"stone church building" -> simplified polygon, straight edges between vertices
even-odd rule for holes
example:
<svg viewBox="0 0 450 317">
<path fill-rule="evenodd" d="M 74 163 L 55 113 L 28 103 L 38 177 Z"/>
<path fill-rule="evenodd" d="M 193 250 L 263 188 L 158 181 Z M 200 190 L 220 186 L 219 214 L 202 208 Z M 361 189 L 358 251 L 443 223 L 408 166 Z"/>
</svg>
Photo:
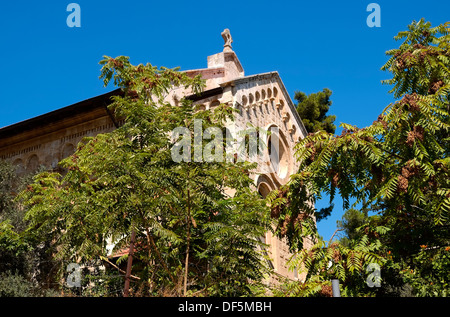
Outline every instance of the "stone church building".
<svg viewBox="0 0 450 317">
<path fill-rule="evenodd" d="M 206 86 L 201 95 L 194 95 L 182 89 L 173 89 L 165 99 L 175 106 L 182 97 L 190 98 L 195 106 L 205 109 L 211 109 L 222 103 L 228 104 L 239 110 L 235 120 L 229 127 L 232 133 L 245 129 L 248 123 L 268 130 L 273 127 L 277 128 L 278 133 L 267 137 L 278 140 L 278 159 L 276 163 L 258 161 L 258 168 L 253 175 L 254 181 L 261 195 L 265 196 L 272 190 L 287 182 L 291 174 L 295 173 L 298 166 L 294 158 L 293 146 L 308 133 L 307 132 L 277 71 L 245 76 L 244 70 L 237 56 L 231 47 L 232 39 L 227 28 L 222 34 L 225 41 L 224 50 L 207 58 L 207 68 L 185 71 L 192 76 L 200 74 L 206 81 Z M 42 166 L 52 170 L 58 170 L 58 161 L 74 153 L 78 143 L 85 137 L 112 131 L 121 124 L 108 109 L 111 96 L 122 93 L 119 89 L 110 92 L 0 129 L 0 159 L 9 161 L 14 164 L 19 175 L 34 171 Z M 301 278 L 296 271 L 288 270 L 287 261 L 291 256 L 285 243 L 274 237 L 268 232 L 264 238 L 269 247 L 267 251 L 271 259 L 271 265 L 277 274 L 294 279 Z M 276 141 L 267 139 L 266 143 Z"/>
</svg>

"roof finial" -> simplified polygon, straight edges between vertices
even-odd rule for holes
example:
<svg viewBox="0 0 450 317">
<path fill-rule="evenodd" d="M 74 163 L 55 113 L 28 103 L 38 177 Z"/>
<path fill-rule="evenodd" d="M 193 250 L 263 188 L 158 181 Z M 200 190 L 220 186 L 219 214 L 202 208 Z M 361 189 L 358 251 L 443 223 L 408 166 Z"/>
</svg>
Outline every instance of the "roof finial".
<svg viewBox="0 0 450 317">
<path fill-rule="evenodd" d="M 224 47 L 224 52 L 231 52 L 232 50 L 231 42 L 232 43 L 233 41 L 230 32 L 228 28 L 226 28 L 221 34 L 225 42 Z"/>
</svg>

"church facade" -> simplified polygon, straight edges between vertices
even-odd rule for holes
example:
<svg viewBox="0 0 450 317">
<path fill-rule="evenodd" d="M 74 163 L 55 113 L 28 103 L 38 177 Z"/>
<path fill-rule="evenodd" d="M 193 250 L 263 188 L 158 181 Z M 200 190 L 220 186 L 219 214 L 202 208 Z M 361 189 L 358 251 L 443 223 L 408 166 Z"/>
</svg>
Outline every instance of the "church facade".
<svg viewBox="0 0 450 317">
<path fill-rule="evenodd" d="M 257 158 L 258 167 L 251 176 L 261 195 L 265 196 L 272 190 L 278 188 L 287 182 L 291 174 L 296 172 L 298 164 L 294 158 L 294 145 L 307 134 L 307 132 L 277 71 L 252 75 L 245 75 L 244 70 L 236 54 L 231 48 L 232 38 L 227 28 L 222 34 L 225 44 L 222 52 L 207 57 L 207 68 L 186 71 L 186 73 L 193 76 L 201 74 L 206 83 L 204 91 L 198 96 L 181 88 L 175 88 L 166 96 L 166 100 L 176 106 L 182 97 L 192 99 L 193 105 L 201 109 L 212 109 L 222 103 L 228 104 L 238 110 L 235 120 L 226 127 L 234 134 L 245 129 L 250 124 L 267 130 L 276 129 L 277 133 L 266 136 L 265 144 L 277 143 L 277 159 L 275 163 L 265 156 Z M 58 161 L 74 153 L 78 143 L 85 137 L 113 131 L 121 124 L 108 109 L 112 96 L 122 93 L 119 89 L 0 129 L 0 159 L 10 161 L 15 165 L 17 173 L 21 175 L 34 171 L 41 166 L 54 170 L 58 170 Z M 296 271 L 289 270 L 287 263 L 291 255 L 285 242 L 273 236 L 269 231 L 264 238 L 268 246 L 268 253 L 275 273 L 293 279 L 301 278 Z"/>
</svg>

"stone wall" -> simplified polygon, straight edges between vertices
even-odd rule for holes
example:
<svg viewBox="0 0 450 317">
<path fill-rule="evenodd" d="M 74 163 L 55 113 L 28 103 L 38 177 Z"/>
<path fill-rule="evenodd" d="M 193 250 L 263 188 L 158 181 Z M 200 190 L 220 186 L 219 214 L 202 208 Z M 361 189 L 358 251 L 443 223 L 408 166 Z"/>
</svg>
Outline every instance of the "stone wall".
<svg viewBox="0 0 450 317">
<path fill-rule="evenodd" d="M 110 117 L 105 115 L 95 118 L 90 115 L 79 117 L 83 123 L 72 125 L 70 121 L 59 123 L 60 127 L 51 132 L 45 133 L 39 128 L 26 132 L 26 140 L 17 139 L 17 143 L 12 143 L 6 146 L 0 147 L 0 159 L 6 160 L 12 162 L 16 167 L 17 173 L 21 175 L 35 171 L 41 166 L 51 170 L 57 169 L 59 161 L 74 153 L 79 142 L 85 137 L 94 136 L 100 133 L 105 133 L 114 130 L 115 126 Z"/>
</svg>

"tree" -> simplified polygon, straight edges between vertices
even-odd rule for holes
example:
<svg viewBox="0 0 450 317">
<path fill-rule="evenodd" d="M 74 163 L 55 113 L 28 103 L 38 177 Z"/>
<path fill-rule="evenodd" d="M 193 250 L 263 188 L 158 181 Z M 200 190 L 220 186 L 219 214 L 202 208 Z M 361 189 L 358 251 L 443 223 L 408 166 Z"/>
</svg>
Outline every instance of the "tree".
<svg viewBox="0 0 450 317">
<path fill-rule="evenodd" d="M 342 123 L 343 131 L 338 137 L 324 131 L 309 135 L 298 144 L 297 152 L 300 168 L 284 190 L 285 195 L 271 196 L 272 207 L 281 210 L 277 230 L 278 234 L 287 238 L 293 250 L 301 250 L 305 236 L 319 242 L 309 251 L 300 251 L 296 265 L 302 263 L 307 270 L 309 281 L 315 283 L 313 294 L 318 294 L 331 277 L 338 277 L 342 283 L 344 294 L 358 295 L 384 295 L 403 292 L 406 287 L 411 287 L 415 296 L 447 296 L 449 291 L 450 239 L 448 232 L 450 207 L 450 162 L 448 154 L 450 147 L 449 133 L 450 129 L 449 98 L 450 84 L 450 52 L 449 23 L 432 28 L 430 24 L 420 20 L 409 25 L 407 31 L 401 32 L 394 39 L 405 41 L 398 48 L 387 52 L 390 57 L 382 69 L 391 71 L 393 78 L 384 82 L 393 85 L 392 91 L 399 100 L 388 106 L 372 125 L 362 129 Z M 361 204 L 363 210 L 371 208 L 377 211 L 357 231 L 356 239 L 348 246 L 320 241 L 312 221 L 303 214 L 312 215 L 315 209 L 310 205 L 324 193 L 328 194 L 332 201 L 337 193 L 342 197 L 344 209 Z M 368 288 L 365 280 L 370 262 L 380 266 L 383 273 L 383 287 Z M 312 290 L 306 284 L 299 288 L 304 292 Z M 286 225 L 286 219 L 297 219 Z"/>
<path fill-rule="evenodd" d="M 298 102 L 296 106 L 298 114 L 299 114 L 308 132 L 313 133 L 323 130 L 329 133 L 334 133 L 336 128 L 333 122 L 334 122 L 336 118 L 335 115 L 327 115 L 329 108 L 332 104 L 331 98 L 332 91 L 325 87 L 322 92 L 312 93 L 308 96 L 303 92 L 295 92 L 294 99 Z"/>
<path fill-rule="evenodd" d="M 337 129 L 333 122 L 335 121 L 336 117 L 335 115 L 327 115 L 329 108 L 332 104 L 331 98 L 332 91 L 325 87 L 322 92 L 312 93 L 308 95 L 300 91 L 295 92 L 294 99 L 298 102 L 296 106 L 297 111 L 305 127 L 309 133 L 314 133 L 320 131 L 325 131 L 332 134 Z M 334 207 L 334 204 L 330 204 L 330 206 L 322 208 L 315 213 L 315 217 L 317 222 L 325 219 L 330 216 Z"/>
<path fill-rule="evenodd" d="M 9 163 L 4 161 L 0 161 L 0 268 L 2 272 L 11 271 L 16 271 L 21 274 L 24 274 L 26 269 L 24 266 L 25 262 L 23 256 L 21 256 L 27 247 L 20 234 L 24 226 L 20 210 L 14 203 L 14 199 L 13 194 L 15 178 L 15 172 L 13 166 Z"/>
<path fill-rule="evenodd" d="M 343 231 L 344 236 L 339 239 L 342 244 L 348 246 L 353 242 L 358 240 L 358 239 L 361 234 L 357 229 L 364 225 L 368 222 L 368 217 L 367 213 L 354 208 L 350 208 L 345 211 L 340 221 L 337 221 L 338 230 Z"/>
<path fill-rule="evenodd" d="M 18 177 L 12 164 L 2 160 L 0 162 L 0 270 L 2 283 L 0 283 L 0 296 L 38 296 L 55 295 L 51 291 L 53 280 L 48 277 L 54 263 L 46 252 L 49 246 L 36 240 L 25 234 L 28 223 L 23 219 L 26 212 L 24 206 L 15 201 L 15 193 L 24 188 L 31 179 L 32 175 L 27 175 Z"/>
<path fill-rule="evenodd" d="M 120 56 L 116 58 L 106 57 L 101 61 L 101 77 L 106 87 L 112 81 L 122 89 L 123 94 L 114 97 L 111 107 L 116 117 L 124 119 L 124 124 L 112 132 L 85 139 L 79 144 L 75 153 L 60 163 L 67 174 L 45 172 L 36 176 L 34 183 L 19 195 L 29 208 L 27 218 L 30 222 L 28 232 L 54 242 L 55 257 L 67 262 L 96 263 L 108 260 L 108 246 L 114 244 L 114 251 L 129 247 L 131 237 L 135 234 L 133 271 L 133 292 L 148 295 L 184 295 L 194 294 L 221 296 L 238 296 L 251 294 L 250 284 L 260 283 L 266 271 L 265 263 L 258 250 L 263 246 L 259 238 L 268 230 L 269 221 L 266 203 L 252 187 L 253 182 L 248 175 L 255 165 L 245 162 L 232 163 L 220 151 L 224 141 L 216 135 L 209 140 L 206 136 L 210 131 L 225 132 L 224 121 L 233 119 L 233 109 L 223 104 L 212 110 L 195 110 L 188 99 L 182 99 L 179 106 L 173 106 L 164 99 L 173 87 L 188 87 L 194 94 L 201 92 L 204 84 L 199 76 L 192 78 L 176 69 L 158 68 L 150 64 L 133 66 L 128 57 Z M 189 150 L 198 146 L 210 149 L 213 156 L 224 160 L 210 160 L 205 154 L 200 161 Z M 184 149 L 179 160 L 173 158 L 176 149 Z M 193 126 L 199 121 L 203 124 L 200 133 Z"/>
</svg>

